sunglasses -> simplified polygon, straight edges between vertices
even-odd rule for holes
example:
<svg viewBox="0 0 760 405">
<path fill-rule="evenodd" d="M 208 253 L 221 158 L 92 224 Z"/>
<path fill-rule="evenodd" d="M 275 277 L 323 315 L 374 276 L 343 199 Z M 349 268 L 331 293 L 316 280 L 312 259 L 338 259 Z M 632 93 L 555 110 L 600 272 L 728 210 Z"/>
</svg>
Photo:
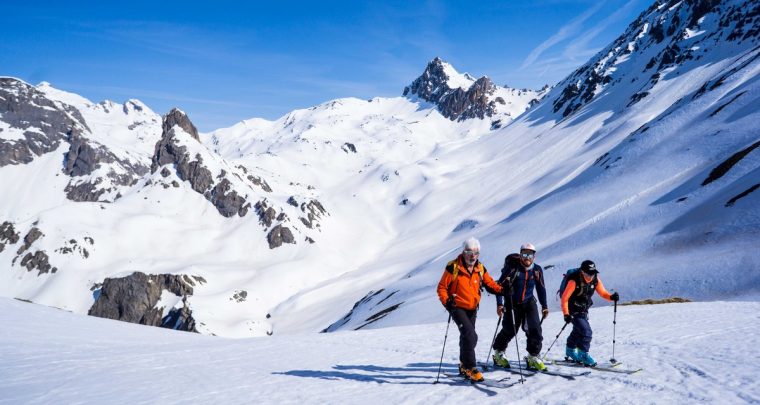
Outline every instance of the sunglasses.
<svg viewBox="0 0 760 405">
<path fill-rule="evenodd" d="M 521 253 L 521 255 L 523 258 L 530 259 L 534 258 L 535 253 Z"/>
<path fill-rule="evenodd" d="M 481 252 L 477 251 L 466 249 L 465 251 L 464 249 L 464 254 L 469 255 L 475 256 L 479 255 L 479 253 Z"/>
</svg>

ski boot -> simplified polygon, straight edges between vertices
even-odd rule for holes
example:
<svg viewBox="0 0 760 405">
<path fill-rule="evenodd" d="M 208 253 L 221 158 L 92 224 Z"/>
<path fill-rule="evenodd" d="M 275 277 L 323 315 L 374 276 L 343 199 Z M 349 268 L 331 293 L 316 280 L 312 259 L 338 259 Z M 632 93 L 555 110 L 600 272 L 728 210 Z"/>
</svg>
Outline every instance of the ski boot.
<svg viewBox="0 0 760 405">
<path fill-rule="evenodd" d="M 539 371 L 545 371 L 546 367 L 542 360 L 538 357 L 536 356 L 530 355 L 525 358 L 527 365 L 528 369 L 531 369 Z"/>
<path fill-rule="evenodd" d="M 589 353 L 585 351 L 578 349 L 578 354 L 579 362 L 585 366 L 592 367 L 596 367 L 597 363 Z"/>
<path fill-rule="evenodd" d="M 465 376 L 465 369 L 462 363 L 460 361 L 458 368 L 458 372 L 460 376 Z"/>
<path fill-rule="evenodd" d="M 471 369 L 465 369 L 464 372 L 464 378 L 473 382 L 480 382 L 484 381 L 484 378 L 482 374 L 477 368 L 478 367 L 474 367 Z"/>
<path fill-rule="evenodd" d="M 504 357 L 504 352 L 502 351 L 495 351 L 495 352 L 493 356 L 493 361 L 495 366 L 503 368 L 510 368 L 510 364 L 506 357 Z"/>
<path fill-rule="evenodd" d="M 567 345 L 565 352 L 565 359 L 566 361 L 570 361 L 578 363 L 580 363 L 580 361 L 578 351 L 580 351 L 576 348 L 572 348 L 568 346 Z"/>
</svg>

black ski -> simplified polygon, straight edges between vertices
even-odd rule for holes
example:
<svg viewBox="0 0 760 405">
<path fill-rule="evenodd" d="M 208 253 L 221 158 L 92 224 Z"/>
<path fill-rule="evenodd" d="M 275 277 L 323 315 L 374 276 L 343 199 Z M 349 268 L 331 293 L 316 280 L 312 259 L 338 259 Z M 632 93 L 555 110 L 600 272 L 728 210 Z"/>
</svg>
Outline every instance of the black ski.
<svg viewBox="0 0 760 405">
<path fill-rule="evenodd" d="M 584 368 L 590 370 L 609 372 L 623 374 L 633 374 L 643 370 L 643 368 L 634 369 L 630 369 L 618 368 L 623 363 L 607 364 L 598 364 L 593 367 L 586 366 L 582 364 L 567 360 L 554 359 L 550 360 L 552 364 L 569 367 Z"/>
<path fill-rule="evenodd" d="M 481 385 L 494 388 L 508 388 L 514 385 L 519 383 L 519 381 L 504 381 L 508 378 L 498 380 L 490 379 L 484 379 L 483 381 L 477 382 L 464 378 L 462 375 L 445 373 L 444 375 L 448 378 L 455 381 L 463 383 L 467 383 L 474 386 Z"/>
</svg>

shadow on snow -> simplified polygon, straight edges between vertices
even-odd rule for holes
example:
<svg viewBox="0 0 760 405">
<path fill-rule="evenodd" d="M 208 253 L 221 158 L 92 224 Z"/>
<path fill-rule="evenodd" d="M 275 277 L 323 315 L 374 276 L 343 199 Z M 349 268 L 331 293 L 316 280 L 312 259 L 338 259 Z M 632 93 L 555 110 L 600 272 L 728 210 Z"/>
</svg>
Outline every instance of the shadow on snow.
<svg viewBox="0 0 760 405">
<path fill-rule="evenodd" d="M 331 370 L 293 370 L 282 372 L 273 372 L 272 374 L 328 380 L 347 380 L 383 384 L 422 385 L 431 385 L 435 383 L 439 365 L 438 363 L 410 363 L 403 367 L 390 367 L 371 365 L 334 365 Z M 456 364 L 450 363 L 443 363 L 438 383 L 447 385 L 460 386 L 470 386 L 490 396 L 496 395 L 497 393 L 481 385 L 473 384 L 463 380 L 459 381 L 448 378 L 445 374 L 456 374 L 458 369 Z"/>
</svg>

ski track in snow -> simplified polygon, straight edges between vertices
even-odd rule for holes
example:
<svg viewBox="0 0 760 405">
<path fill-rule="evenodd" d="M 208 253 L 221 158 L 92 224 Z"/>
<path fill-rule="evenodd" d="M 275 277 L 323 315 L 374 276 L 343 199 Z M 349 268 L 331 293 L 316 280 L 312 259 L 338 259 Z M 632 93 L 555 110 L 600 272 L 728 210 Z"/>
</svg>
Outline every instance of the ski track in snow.
<svg viewBox="0 0 760 405">
<path fill-rule="evenodd" d="M 160 329 L 83 316 L 33 304 L 2 298 L 0 302 L 0 322 L 5 326 L 0 332 L 0 403 L 211 403 L 377 403 L 384 401 L 413 404 L 471 401 L 494 403 L 554 404 L 559 403 L 760 403 L 760 386 L 756 377 L 760 357 L 755 349 L 760 343 L 760 302 L 716 302 L 618 307 L 615 355 L 624 368 L 645 368 L 634 376 L 594 371 L 573 381 L 547 375 L 527 376 L 525 383 L 506 388 L 474 386 L 442 376 L 434 386 L 446 322 L 360 331 L 237 339 L 221 338 Z M 612 309 L 608 307 L 592 309 L 590 319 L 595 333 L 591 352 L 600 362 L 608 360 L 612 350 Z M 441 371 L 455 374 L 458 352 L 458 331 L 450 327 Z M 480 311 L 478 357 L 483 362 L 496 319 Z M 544 351 L 562 326 L 559 315 L 553 312 L 544 324 Z M 503 371 L 489 371 L 485 377 L 514 383 L 520 376 Z M 561 358 L 569 327 L 552 349 L 549 358 Z M 506 350 L 513 362 L 516 356 L 513 343 Z M 551 365 L 561 371 L 579 372 L 584 370 Z M 524 350 L 526 341 L 521 331 L 520 348 Z"/>
</svg>

